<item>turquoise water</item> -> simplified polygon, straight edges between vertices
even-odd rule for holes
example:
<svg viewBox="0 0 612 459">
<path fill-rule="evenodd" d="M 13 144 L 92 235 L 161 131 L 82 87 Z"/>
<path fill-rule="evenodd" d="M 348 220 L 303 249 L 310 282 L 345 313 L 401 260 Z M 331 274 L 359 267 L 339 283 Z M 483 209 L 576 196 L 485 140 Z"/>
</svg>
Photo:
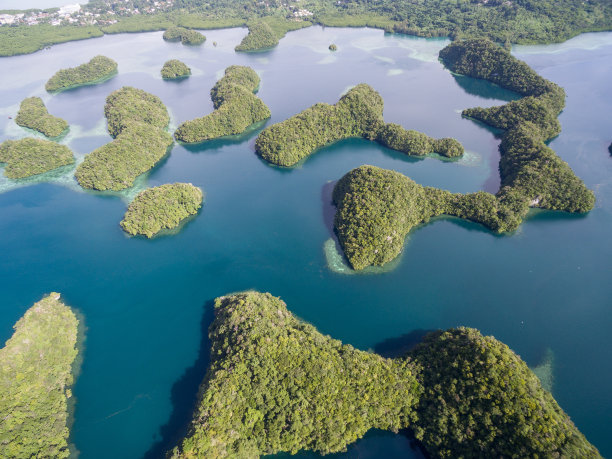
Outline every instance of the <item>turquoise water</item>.
<svg viewBox="0 0 612 459">
<path fill-rule="evenodd" d="M 398 170 L 420 183 L 460 192 L 498 190 L 498 141 L 490 130 L 460 117 L 461 108 L 495 105 L 514 96 L 484 82 L 452 77 L 435 59 L 447 41 L 391 36 L 372 29 L 312 28 L 289 33 L 273 51 L 238 55 L 233 50 L 247 31 L 243 29 L 205 31 L 208 40 L 201 48 L 163 42 L 160 33 L 116 35 L 55 46 L 37 54 L 0 59 L 0 140 L 27 135 L 11 119 L 26 96 L 42 96 L 50 112 L 68 120 L 72 129 L 64 140 L 80 157 L 110 140 L 103 120 L 104 97 L 125 84 L 158 94 L 171 111 L 173 125 L 212 111 L 209 90 L 229 64 L 251 65 L 262 77 L 259 95 L 274 114 L 268 125 L 286 118 L 319 101 L 334 103 L 348 87 L 366 81 L 385 97 L 385 119 L 436 137 L 455 136 L 467 147 L 467 157 L 453 163 L 436 158 L 412 159 L 365 140 L 349 139 L 322 150 L 291 171 L 270 167 L 254 154 L 255 131 L 241 137 L 186 147 L 176 145 L 167 159 L 139 182 L 141 187 L 185 180 L 203 188 L 207 196 L 202 212 L 176 235 L 149 240 L 125 237 L 118 224 L 134 191 L 120 195 L 104 195 L 80 191 L 68 171 L 43 183 L 0 180 L 0 341 L 7 340 L 17 319 L 47 291 L 61 291 L 66 302 L 82 310 L 88 330 L 82 371 L 74 391 L 77 401 L 72 437 L 83 458 L 157 457 L 174 442 L 189 419 L 198 386 L 206 370 L 209 348 L 205 332 L 212 318 L 212 299 L 225 293 L 252 288 L 282 296 L 290 310 L 325 333 L 361 348 L 391 354 L 412 344 L 427 330 L 464 325 L 475 327 L 504 341 L 534 367 L 552 353 L 552 392 L 561 405 L 604 456 L 612 455 L 610 429 L 612 362 L 610 358 L 611 300 L 612 159 L 606 149 L 612 138 L 609 115 L 612 110 L 612 33 L 584 35 L 561 45 L 515 48 L 514 53 L 568 91 L 567 107 L 560 117 L 564 132 L 550 144 L 597 195 L 597 207 L 587 216 L 535 211 L 513 236 L 495 236 L 478 225 L 448 218 L 438 219 L 413 231 L 395 269 L 377 274 L 345 274 L 330 270 L 324 248 L 331 234 L 329 197 L 333 183 L 350 169 L 366 163 Z M 99 53 L 119 62 L 119 76 L 98 86 L 81 88 L 49 97 L 43 84 L 58 69 L 83 63 Z M 341 457 L 421 457 L 406 436 L 372 431 Z M 158 71 L 168 58 L 180 58 L 193 69 L 193 77 L 179 82 L 163 82 Z M 332 54 L 326 48 L 333 41 L 340 49 Z"/>
</svg>

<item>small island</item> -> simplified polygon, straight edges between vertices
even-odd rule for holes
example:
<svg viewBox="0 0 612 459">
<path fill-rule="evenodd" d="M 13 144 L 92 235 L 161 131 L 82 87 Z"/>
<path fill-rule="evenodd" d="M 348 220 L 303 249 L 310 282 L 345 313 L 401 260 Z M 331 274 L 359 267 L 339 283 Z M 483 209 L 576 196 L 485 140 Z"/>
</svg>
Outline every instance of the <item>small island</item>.
<svg viewBox="0 0 612 459">
<path fill-rule="evenodd" d="M 206 38 L 204 35 L 197 31 L 188 29 L 183 27 L 175 26 L 177 27 L 172 27 L 166 30 L 163 35 L 163 39 L 167 41 L 174 42 L 180 41 L 183 45 L 199 45 L 205 42 Z"/>
<path fill-rule="evenodd" d="M 265 120 L 271 116 L 270 110 L 263 101 L 254 94 L 259 86 L 260 78 L 253 69 L 243 66 L 230 66 L 225 71 L 224 77 L 219 80 L 211 90 L 211 96 L 215 110 L 209 115 L 182 123 L 175 132 L 175 138 L 181 142 L 190 143 L 195 143 L 224 136 L 239 134 L 243 132 L 254 123 Z"/>
<path fill-rule="evenodd" d="M 74 68 L 62 69 L 52 76 L 45 85 L 45 89 L 50 92 L 58 92 L 80 86 L 98 84 L 114 76 L 117 72 L 117 63 L 113 60 L 107 57 L 99 55 L 93 58 L 87 63 Z"/>
<path fill-rule="evenodd" d="M 154 188 L 147 189 L 139 193 L 130 204 L 124 218 L 120 223 L 123 230 L 132 235 L 143 235 L 149 238 L 154 236 L 164 229 L 174 229 L 189 216 L 197 214 L 202 205 L 203 193 L 201 189 L 190 184 L 184 183 L 175 183 L 162 185 Z"/>
<path fill-rule="evenodd" d="M 332 43 L 332 44 L 329 45 L 329 50 L 332 51 L 337 51 L 338 48 L 337 45 Z"/>
<path fill-rule="evenodd" d="M 235 47 L 235 51 L 259 51 L 268 49 L 277 46 L 280 39 L 284 37 L 287 32 L 310 26 L 312 22 L 304 21 L 287 20 L 274 17 L 260 18 L 254 19 L 247 23 L 248 33 L 242 40 L 240 44 Z"/>
<path fill-rule="evenodd" d="M 173 141 L 171 136 L 165 129 L 170 121 L 166 107 L 158 97 L 139 89 L 131 87 L 124 87 L 108 95 L 106 100 L 105 111 L 109 133 L 115 140 L 91 152 L 77 168 L 75 176 L 81 187 L 102 191 L 107 190 L 118 191 L 132 186 L 137 176 L 153 168 L 166 154 Z"/>
<path fill-rule="evenodd" d="M 191 69 L 184 63 L 176 59 L 172 59 L 165 62 L 161 70 L 161 75 L 163 79 L 182 79 L 191 76 Z"/>
<path fill-rule="evenodd" d="M 187 435 L 169 455 L 174 458 L 209 457 L 235 457 L 254 458 L 275 453 L 309 450 L 324 454 L 342 451 L 371 429 L 391 430 L 411 429 L 432 457 L 535 457 L 600 457 L 596 448 L 587 441 L 523 361 L 506 346 L 492 337 L 483 337 L 477 330 L 461 328 L 429 334 L 421 345 L 405 356 L 391 359 L 353 348 L 318 332 L 316 328 L 292 315 L 283 301 L 267 293 L 250 291 L 217 298 L 215 302 L 215 318 L 209 329 L 211 344 L 210 365 L 199 392 L 199 400 Z"/>
<path fill-rule="evenodd" d="M 384 102 L 380 94 L 367 84 L 359 84 L 350 90 L 334 105 L 319 103 L 286 120 L 271 126 L 262 131 L 256 140 L 255 147 L 257 154 L 266 161 L 279 166 L 290 167 L 307 157 L 318 149 L 337 141 L 353 137 L 361 137 L 379 142 L 383 145 L 410 155 L 420 156 L 435 152 L 448 157 L 462 156 L 464 150 L 460 143 L 454 139 L 443 139 L 437 140 L 416 131 L 408 131 L 396 124 L 385 124 L 383 117 Z"/>
<path fill-rule="evenodd" d="M 44 173 L 65 166 L 73 164 L 75 161 L 73 153 L 69 148 L 52 141 L 32 138 L 25 138 L 20 140 L 8 140 L 0 144 L 0 163 L 6 163 L 4 171 L 5 176 L 12 179 L 21 179 Z"/>
<path fill-rule="evenodd" d="M 57 137 L 64 133 L 69 127 L 68 123 L 62 119 L 49 114 L 41 98 L 37 97 L 25 98 L 21 103 L 20 108 L 15 119 L 16 124 L 39 132 L 48 137 Z"/>
<path fill-rule="evenodd" d="M 74 382 L 74 366 L 78 351 L 79 322 L 71 309 L 63 304 L 58 293 L 53 293 L 34 304 L 14 326 L 15 332 L 0 351 L 0 414 L 2 421 L 0 425 L 0 456 L 8 458 L 49 457 L 66 458 L 70 456 L 68 441 L 69 433 L 69 400 L 72 396 L 71 389 Z"/>
</svg>

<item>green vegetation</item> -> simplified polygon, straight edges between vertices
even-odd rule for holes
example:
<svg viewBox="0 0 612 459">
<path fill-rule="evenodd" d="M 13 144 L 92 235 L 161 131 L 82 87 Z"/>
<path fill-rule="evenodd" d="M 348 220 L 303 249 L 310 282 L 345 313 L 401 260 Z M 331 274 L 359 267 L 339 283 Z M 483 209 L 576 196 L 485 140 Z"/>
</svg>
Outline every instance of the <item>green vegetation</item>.
<svg viewBox="0 0 612 459">
<path fill-rule="evenodd" d="M 252 124 L 266 119 L 271 116 L 269 108 L 254 93 L 258 88 L 260 80 L 256 72 L 249 67 L 239 66 L 230 66 L 225 71 L 224 77 L 219 80 L 211 90 L 211 96 L 215 110 L 209 115 L 182 123 L 175 133 L 175 138 L 180 141 L 188 143 L 194 143 L 219 137 L 242 133 Z"/>
<path fill-rule="evenodd" d="M 256 139 L 256 152 L 265 160 L 276 165 L 288 167 L 294 165 L 311 154 L 316 150 L 333 142 L 351 137 L 361 137 L 377 141 L 386 146 L 403 152 L 410 155 L 422 155 L 436 151 L 446 156 L 460 156 L 463 152 L 463 148 L 455 139 L 446 139 L 436 140 L 415 131 L 407 131 L 395 124 L 385 124 L 382 116 L 384 103 L 382 98 L 370 85 L 360 84 L 353 88 L 342 97 L 335 106 L 319 103 L 288 119 L 267 128 Z"/>
<path fill-rule="evenodd" d="M 595 447 L 589 443 L 559 406 L 550 393 L 543 389 L 538 378 L 517 355 L 504 344 L 491 337 L 484 337 L 475 329 L 460 328 L 430 333 L 409 355 L 420 364 L 422 369 L 419 379 L 424 389 L 417 409 L 418 420 L 414 425 L 415 434 L 432 457 L 561 457 L 592 458 L 601 457 Z"/>
<path fill-rule="evenodd" d="M 80 65 L 74 68 L 62 69 L 52 76 L 46 84 L 45 89 L 50 92 L 56 92 L 84 85 L 96 84 L 113 76 L 117 73 L 117 63 L 113 60 L 104 56 L 96 56 L 87 63 Z"/>
<path fill-rule="evenodd" d="M 77 356 L 78 321 L 73 312 L 59 300 L 60 294 L 53 293 L 34 304 L 16 324 L 14 334 L 0 351 L 0 383 L 2 396 L 0 400 L 0 456 L 7 458 L 21 458 L 42 457 L 65 458 L 69 457 L 68 399 L 72 396 L 70 387 L 73 383 L 73 365 Z"/>
<path fill-rule="evenodd" d="M 103 36 L 103 32 L 97 27 L 93 26 L 82 27 L 78 26 L 52 26 L 44 23 L 44 25 L 28 26 L 27 25 L 15 27 L 5 26 L 0 26 L 0 56 L 11 56 L 15 55 L 33 53 L 51 45 L 55 44 L 98 37 Z"/>
<path fill-rule="evenodd" d="M 248 29 L 248 33 L 243 39 L 240 44 L 235 47 L 235 51 L 255 51 L 270 48 L 276 46 L 281 38 L 289 31 L 295 30 L 313 25 L 309 22 L 305 21 L 291 21 L 272 17 L 260 18 L 247 23 Z"/>
<path fill-rule="evenodd" d="M 164 64 L 161 70 L 161 74 L 163 79 L 179 79 L 187 77 L 191 75 L 191 69 L 184 63 L 179 60 L 173 59 L 164 63 Z"/>
<path fill-rule="evenodd" d="M 13 179 L 19 179 L 28 177 L 50 171 L 59 167 L 73 164 L 75 160 L 72 151 L 67 147 L 52 141 L 30 138 L 27 138 L 15 141 L 8 140 L 0 144 L 0 163 L 6 163 L 4 174 L 7 177 Z"/>
<path fill-rule="evenodd" d="M 182 44 L 187 45 L 199 45 L 203 43 L 207 39 L 204 35 L 199 32 L 194 30 L 190 30 L 186 28 L 176 26 L 166 30 L 163 35 L 163 39 L 169 41 L 181 41 Z"/>
<path fill-rule="evenodd" d="M 84 161 L 78 167 L 75 174 L 76 179 L 82 187 L 98 190 L 109 190 L 118 191 L 132 186 L 137 176 L 149 170 L 166 155 L 169 146 L 173 143 L 172 138 L 165 130 L 169 122 L 169 116 L 166 108 L 159 98 L 142 90 L 130 87 L 124 87 L 108 95 L 106 100 L 105 111 L 109 133 L 115 140 L 97 149 L 86 156 Z"/>
<path fill-rule="evenodd" d="M 62 119 L 49 114 L 41 98 L 37 97 L 25 98 L 21 103 L 20 108 L 15 120 L 18 125 L 38 131 L 48 137 L 56 137 L 60 135 L 68 129 L 68 123 Z"/>
<path fill-rule="evenodd" d="M 188 216 L 197 214 L 202 204 L 203 194 L 199 188 L 187 183 L 176 183 L 162 185 L 158 187 L 147 189 L 138 194 L 130 204 L 124 218 L 120 223 L 123 230 L 132 235 L 140 234 L 150 238 L 163 229 L 171 229 L 176 227 Z"/>
<path fill-rule="evenodd" d="M 323 454 L 342 451 L 372 428 L 395 431 L 410 427 L 433 457 L 599 457 L 597 450 L 589 444 L 527 366 L 508 347 L 491 337 L 483 337 L 477 330 L 461 328 L 430 334 L 423 343 L 407 356 L 391 359 L 355 349 L 320 333 L 312 326 L 295 318 L 280 299 L 267 294 L 250 291 L 217 298 L 215 305 L 215 319 L 208 330 L 211 343 L 211 362 L 199 393 L 199 399 L 187 437 L 171 453 L 171 457 L 229 457 L 252 458 L 283 451 L 295 453 L 301 450 L 313 450 Z"/>
<path fill-rule="evenodd" d="M 336 45 L 332 43 L 332 44 L 329 45 L 329 50 L 333 51 L 337 51 L 338 48 L 337 45 Z"/>
<path fill-rule="evenodd" d="M 397 431 L 410 423 L 415 404 L 421 391 L 417 384 L 414 365 L 407 359 L 392 360 L 355 349 L 321 334 L 312 326 L 297 319 L 287 311 L 285 303 L 269 294 L 246 292 L 216 299 L 215 305 L 216 317 L 209 330 L 211 342 L 211 363 L 200 391 L 200 398 L 188 436 L 173 453 L 174 457 L 257 457 L 282 451 L 295 452 L 305 449 L 326 453 L 341 451 L 372 428 Z"/>
</svg>

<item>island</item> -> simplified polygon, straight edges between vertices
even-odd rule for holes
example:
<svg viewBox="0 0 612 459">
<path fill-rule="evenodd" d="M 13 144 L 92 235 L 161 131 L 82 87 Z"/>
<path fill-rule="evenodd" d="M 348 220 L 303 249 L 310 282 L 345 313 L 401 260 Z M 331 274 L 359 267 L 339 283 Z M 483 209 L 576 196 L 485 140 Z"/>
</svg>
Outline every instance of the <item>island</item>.
<svg viewBox="0 0 612 459">
<path fill-rule="evenodd" d="M 243 39 L 240 44 L 235 47 L 235 51 L 259 51 L 268 49 L 276 46 L 281 38 L 289 31 L 300 29 L 312 25 L 309 21 L 293 21 L 272 17 L 254 19 L 247 23 L 248 33 Z"/>
<path fill-rule="evenodd" d="M 332 43 L 332 44 L 329 45 L 329 50 L 332 51 L 337 51 L 338 48 L 337 45 Z"/>
<path fill-rule="evenodd" d="M 481 191 L 467 194 L 453 194 L 446 191 L 420 186 L 401 174 L 369 166 L 363 166 L 347 173 L 334 187 L 333 201 L 337 208 L 334 225 L 339 242 L 349 263 L 356 271 L 372 265 L 381 265 L 393 259 L 401 252 L 406 234 L 416 225 L 427 221 L 433 216 L 445 214 L 477 222 L 498 233 L 517 230 L 530 208 L 536 208 L 582 213 L 590 211 L 595 203 L 595 196 L 573 172 L 567 163 L 560 159 L 544 142 L 561 132 L 557 117 L 564 106 L 565 95 L 563 89 L 540 76 L 526 64 L 513 57 L 508 51 L 486 39 L 471 39 L 452 42 L 440 52 L 441 61 L 454 72 L 488 80 L 525 96 L 499 107 L 466 109 L 462 114 L 503 130 L 500 146 L 501 157 L 499 167 L 502 185 L 495 195 Z M 450 139 L 442 139 L 433 143 L 398 126 L 386 125 L 379 130 L 378 139 L 381 143 L 400 150 L 404 148 L 417 152 L 425 152 L 440 143 L 453 155 L 464 150 Z M 282 154 L 292 146 L 292 141 L 281 141 L 276 147 Z M 265 146 L 272 143 L 266 139 Z"/>
<path fill-rule="evenodd" d="M 124 231 L 132 235 L 142 235 L 151 238 L 164 229 L 172 229 L 178 227 L 181 222 L 191 215 L 195 215 L 202 206 L 203 196 L 202 190 L 189 183 L 166 184 L 145 190 L 139 193 L 130 204 L 120 225 Z"/>
<path fill-rule="evenodd" d="M 387 147 L 412 155 L 420 156 L 435 152 L 448 157 L 461 156 L 464 150 L 460 143 L 454 139 L 444 139 L 436 140 L 416 131 L 408 131 L 396 124 L 385 124 L 383 117 L 384 102 L 380 94 L 367 84 L 359 84 L 350 90 L 334 105 L 319 103 L 286 120 L 268 127 L 258 135 L 255 145 L 256 153 L 263 159 L 275 165 L 287 167 L 293 166 L 319 149 L 334 142 L 351 137 L 359 137 L 377 141 Z"/>
<path fill-rule="evenodd" d="M 226 68 L 224 77 L 219 80 L 211 90 L 211 97 L 215 110 L 209 115 L 182 123 L 175 132 L 175 138 L 181 142 L 190 143 L 195 143 L 224 136 L 240 134 L 253 124 L 265 120 L 271 116 L 270 110 L 263 101 L 254 94 L 259 86 L 260 78 L 254 70 L 248 67 L 235 65 Z"/>
<path fill-rule="evenodd" d="M 62 69 L 52 76 L 46 83 L 45 88 L 48 92 L 57 92 L 85 85 L 92 85 L 100 83 L 109 79 L 117 74 L 117 63 L 113 60 L 107 57 L 99 55 L 94 57 L 87 63 L 78 66 L 74 68 Z"/>
<path fill-rule="evenodd" d="M 78 354 L 79 322 L 73 311 L 61 302 L 59 293 L 52 293 L 34 304 L 14 326 L 15 332 L 0 351 L 0 383 L 2 396 L 0 400 L 0 415 L 2 419 L 0 426 L 0 456 L 8 458 L 20 458 L 41 457 L 68 458 L 71 452 L 68 443 L 69 431 L 69 400 L 72 396 L 71 389 L 73 384 L 76 360 Z"/>
<path fill-rule="evenodd" d="M 185 45 L 199 45 L 205 42 L 206 38 L 204 35 L 197 31 L 178 26 L 176 27 L 172 27 L 166 30 L 163 35 L 163 39 L 167 41 L 179 41 Z"/>
<path fill-rule="evenodd" d="M 57 137 L 64 133 L 69 127 L 68 123 L 62 119 L 49 114 L 41 98 L 37 97 L 31 97 L 25 99 L 21 102 L 19 111 L 15 119 L 16 124 L 39 132 L 48 137 Z"/>
<path fill-rule="evenodd" d="M 109 133 L 115 140 L 91 152 L 76 169 L 75 176 L 80 185 L 85 188 L 102 191 L 107 190 L 118 191 L 132 186 L 136 177 L 154 167 L 167 153 L 173 142 L 171 135 L 165 130 L 169 122 L 169 117 L 166 107 L 158 97 L 139 89 L 131 87 L 124 87 L 108 95 L 106 100 L 105 109 Z"/>
<path fill-rule="evenodd" d="M 523 457 L 586 457 L 600 457 L 596 448 L 587 441 L 523 361 L 506 346 L 492 337 L 483 337 L 477 330 L 461 328 L 431 334 L 408 355 L 392 359 L 356 349 L 322 334 L 313 326 L 298 319 L 289 312 L 284 302 L 268 293 L 250 291 L 216 298 L 215 318 L 209 329 L 211 343 L 210 364 L 199 392 L 199 400 L 187 435 L 169 455 L 174 458 L 207 457 L 233 457 L 256 458 L 262 455 L 309 450 L 324 454 L 342 451 L 372 428 L 397 432 L 401 429 L 411 429 L 427 451 L 445 457 L 513 457 L 512 451 Z"/>
<path fill-rule="evenodd" d="M 161 75 L 163 79 L 182 79 L 187 77 L 191 75 L 191 69 L 184 63 L 176 59 L 172 59 L 165 62 L 161 70 Z"/>
<path fill-rule="evenodd" d="M 12 179 L 21 179 L 44 173 L 65 166 L 73 164 L 75 161 L 73 153 L 69 148 L 52 141 L 32 138 L 25 138 L 20 140 L 8 140 L 0 144 L 0 163 L 6 163 L 4 171 L 5 176 Z"/>
</svg>

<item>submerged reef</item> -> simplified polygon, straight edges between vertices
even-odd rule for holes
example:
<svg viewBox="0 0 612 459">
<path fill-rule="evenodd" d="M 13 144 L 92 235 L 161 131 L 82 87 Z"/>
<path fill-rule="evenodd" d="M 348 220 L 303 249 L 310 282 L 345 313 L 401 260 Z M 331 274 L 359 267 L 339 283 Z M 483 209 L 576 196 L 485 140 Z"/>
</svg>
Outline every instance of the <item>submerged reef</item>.
<svg viewBox="0 0 612 459">
<path fill-rule="evenodd" d="M 0 144 L 0 163 L 6 163 L 4 174 L 7 177 L 13 179 L 20 179 L 47 172 L 58 168 L 62 166 L 73 164 L 75 161 L 73 153 L 69 148 L 52 141 L 32 138 L 26 138 L 19 140 L 8 140 Z"/>
<path fill-rule="evenodd" d="M 188 45 L 199 45 L 205 42 L 206 38 L 204 35 L 197 31 L 178 26 L 176 27 L 172 27 L 166 30 L 163 35 L 163 39 L 167 41 L 179 41 L 183 44 Z"/>
<path fill-rule="evenodd" d="M 117 63 L 113 60 L 107 57 L 99 55 L 93 58 L 87 63 L 81 65 L 74 68 L 62 69 L 52 76 L 45 85 L 45 89 L 50 92 L 56 92 L 84 85 L 96 84 L 113 76 L 117 73 Z"/>
<path fill-rule="evenodd" d="M 191 75 L 191 69 L 184 63 L 176 59 L 172 59 L 165 62 L 161 70 L 161 75 L 163 79 L 178 79 L 187 77 Z"/>
<path fill-rule="evenodd" d="M 175 133 L 175 139 L 187 143 L 195 143 L 220 137 L 242 133 L 250 126 L 255 123 L 269 118 L 271 114 L 265 103 L 254 94 L 258 88 L 260 80 L 257 74 L 253 69 L 243 66 L 230 66 L 225 71 L 224 77 L 219 80 L 211 90 L 211 96 L 215 110 L 209 115 L 182 123 Z"/>
<path fill-rule="evenodd" d="M 34 304 L 14 326 L 15 332 L 0 351 L 0 418 L 0 456 L 7 458 L 21 458 L 42 457 L 65 458 L 69 457 L 68 399 L 72 397 L 71 388 L 74 381 L 73 368 L 77 356 L 78 326 L 79 322 L 72 310 L 61 302 L 59 293 L 53 293 Z"/>
<path fill-rule="evenodd" d="M 115 140 L 91 152 L 78 167 L 75 174 L 76 179 L 82 187 L 97 190 L 109 190 L 118 191 L 132 186 L 137 176 L 151 169 L 166 155 L 168 148 L 173 142 L 172 137 L 165 130 L 169 122 L 169 117 L 166 107 L 159 98 L 142 90 L 130 87 L 124 87 L 108 95 L 106 100 L 105 111 L 109 133 Z"/>
<path fill-rule="evenodd" d="M 162 230 L 176 228 L 185 219 L 191 215 L 195 215 L 202 206 L 203 194 L 201 189 L 190 184 L 184 183 L 167 184 L 145 190 L 139 193 L 130 204 L 124 217 L 120 224 L 123 230 L 132 235 L 139 234 L 151 238 Z"/>
<path fill-rule="evenodd" d="M 377 141 L 383 145 L 410 155 L 422 156 L 429 153 L 436 152 L 448 157 L 461 156 L 464 151 L 460 143 L 454 139 L 444 139 L 436 140 L 416 131 L 408 131 L 396 124 L 385 124 L 383 117 L 384 102 L 378 92 L 366 84 L 359 84 L 346 93 L 335 105 L 319 103 L 288 119 L 267 128 L 257 137 L 255 146 L 257 154 L 265 160 L 275 165 L 288 167 L 294 165 L 318 149 L 336 141 L 352 137 L 360 137 Z"/>
<path fill-rule="evenodd" d="M 211 362 L 199 392 L 199 400 L 187 435 L 169 455 L 174 458 L 203 457 L 235 457 L 256 458 L 262 455 L 310 450 L 323 454 L 342 451 L 372 428 L 387 430 L 411 429 L 427 451 L 435 457 L 534 457 L 599 457 L 597 450 L 586 440 L 522 360 L 504 344 L 473 329 L 461 328 L 429 334 L 422 344 L 406 356 L 391 359 L 355 349 L 320 333 L 311 325 L 299 320 L 288 311 L 285 303 L 269 294 L 250 291 L 217 298 L 215 302 L 215 319 L 208 330 L 211 343 Z"/>
<path fill-rule="evenodd" d="M 19 111 L 14 121 L 20 126 L 32 129 L 41 133 L 48 137 L 58 137 L 67 130 L 69 126 L 67 122 L 63 119 L 50 115 L 41 98 L 37 97 L 31 97 L 25 99 L 21 102 Z"/>
</svg>

